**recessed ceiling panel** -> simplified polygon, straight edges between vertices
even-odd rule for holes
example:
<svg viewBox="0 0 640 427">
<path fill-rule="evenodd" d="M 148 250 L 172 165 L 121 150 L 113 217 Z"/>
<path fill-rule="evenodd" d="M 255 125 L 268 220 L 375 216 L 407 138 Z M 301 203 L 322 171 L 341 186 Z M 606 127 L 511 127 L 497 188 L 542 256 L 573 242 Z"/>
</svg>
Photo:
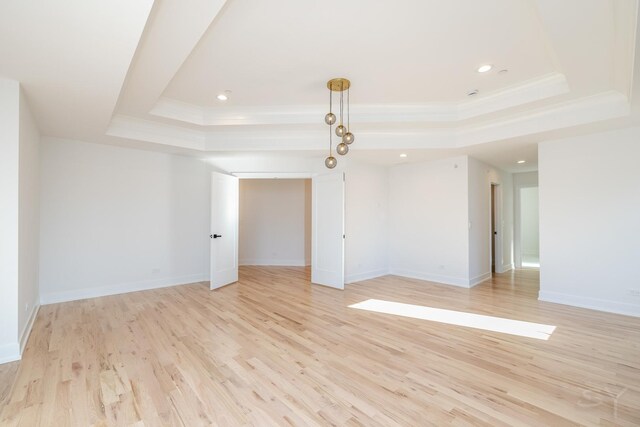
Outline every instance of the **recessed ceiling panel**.
<svg viewBox="0 0 640 427">
<path fill-rule="evenodd" d="M 220 106 L 217 95 L 227 90 L 231 91 L 227 105 L 245 106 L 304 105 L 323 103 L 328 95 L 324 85 L 329 78 L 343 76 L 352 80 L 352 102 L 362 104 L 405 103 L 444 103 L 465 101 L 470 90 L 478 89 L 481 94 L 493 92 L 533 78 L 557 71 L 534 2 L 509 0 L 450 0 L 446 1 L 404 0 L 389 2 L 377 2 L 362 0 L 312 2 L 295 0 L 230 0 L 164 92 L 165 97 L 200 106 Z M 483 64 L 494 65 L 490 72 L 478 73 L 476 69 Z"/>
</svg>

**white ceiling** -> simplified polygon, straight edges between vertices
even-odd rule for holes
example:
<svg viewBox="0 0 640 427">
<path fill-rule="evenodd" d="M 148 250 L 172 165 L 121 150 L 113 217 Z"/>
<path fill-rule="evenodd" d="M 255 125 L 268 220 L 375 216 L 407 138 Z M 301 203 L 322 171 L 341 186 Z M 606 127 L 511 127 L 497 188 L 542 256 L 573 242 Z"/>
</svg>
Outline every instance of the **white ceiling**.
<svg viewBox="0 0 640 427">
<path fill-rule="evenodd" d="M 234 91 L 228 104 L 234 106 L 313 105 L 326 102 L 327 94 L 325 83 L 330 77 L 345 75 L 353 81 L 353 102 L 363 104 L 445 103 L 465 100 L 467 92 L 475 88 L 487 93 L 556 71 L 553 56 L 540 32 L 539 18 L 531 2 L 507 0 L 430 0 L 382 2 L 344 1 L 307 2 L 296 0 L 281 0 L 275 3 L 261 0 L 231 0 L 209 29 L 176 75 L 163 96 L 199 106 L 217 106 L 216 95 L 226 89 Z M 497 70 L 508 67 L 509 73 L 478 74 L 475 69 L 485 63 L 493 63 Z"/>
<path fill-rule="evenodd" d="M 392 164 L 467 153 L 511 172 L 536 169 L 538 141 L 546 138 L 632 123 L 638 96 L 632 89 L 637 36 L 638 0 L 399 0 L 392 3 L 361 0 L 326 0 L 322 2 L 239 0 L 152 1 L 148 0 L 66 0 L 53 3 L 31 0 L 6 0 L 0 3 L 0 76 L 21 81 L 43 135 L 180 153 L 216 159 L 219 167 L 258 156 L 271 160 L 284 153 L 303 164 L 321 161 L 327 150 L 328 129 L 322 120 L 328 108 L 327 79 L 340 76 L 351 79 L 351 122 L 356 139 L 348 158 L 381 164 Z M 483 74 L 475 72 L 479 64 L 492 63 L 494 70 Z M 228 102 L 219 102 L 215 96 L 226 90 L 231 91 Z M 480 93 L 472 98 L 465 94 L 474 88 Z M 401 151 L 409 155 L 404 160 L 397 157 Z M 524 165 L 514 164 L 517 159 L 527 159 Z"/>
<path fill-rule="evenodd" d="M 1 0 L 0 5 L 0 76 L 21 82 L 42 134 L 81 138 L 85 138 L 105 133 L 115 108 L 126 75 L 144 29 L 153 0 L 111 0 L 106 2 L 81 0 L 48 1 L 28 0 Z"/>
</svg>

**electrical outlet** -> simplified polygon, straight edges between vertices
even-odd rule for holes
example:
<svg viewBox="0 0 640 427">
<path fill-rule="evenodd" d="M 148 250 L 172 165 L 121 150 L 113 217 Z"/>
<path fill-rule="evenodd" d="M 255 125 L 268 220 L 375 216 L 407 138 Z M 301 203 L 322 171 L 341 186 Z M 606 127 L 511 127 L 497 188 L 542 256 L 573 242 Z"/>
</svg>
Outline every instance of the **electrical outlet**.
<svg viewBox="0 0 640 427">
<path fill-rule="evenodd" d="M 629 296 L 638 297 L 640 297 L 640 289 L 628 289 L 627 292 Z"/>
</svg>

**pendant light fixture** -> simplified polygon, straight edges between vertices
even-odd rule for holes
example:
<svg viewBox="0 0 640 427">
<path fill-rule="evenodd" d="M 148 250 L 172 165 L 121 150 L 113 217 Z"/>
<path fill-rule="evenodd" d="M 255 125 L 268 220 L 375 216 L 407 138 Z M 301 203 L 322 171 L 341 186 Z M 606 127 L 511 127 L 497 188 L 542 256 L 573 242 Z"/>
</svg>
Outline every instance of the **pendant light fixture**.
<svg viewBox="0 0 640 427">
<path fill-rule="evenodd" d="M 354 135 L 350 131 L 350 101 L 349 96 L 350 80 L 343 78 L 335 78 L 327 82 L 327 87 L 330 92 L 330 112 L 325 117 L 325 123 L 329 125 L 330 135 L 330 146 L 329 155 L 325 160 L 326 167 L 330 169 L 334 168 L 337 164 L 337 160 L 333 155 L 333 145 L 332 141 L 333 135 L 333 131 L 332 126 L 336 123 L 337 119 L 336 115 L 332 112 L 333 98 L 333 92 L 339 92 L 340 96 L 339 109 L 339 123 L 335 130 L 335 134 L 341 138 L 341 142 L 336 146 L 336 152 L 340 155 L 346 155 L 349 151 L 349 145 L 353 143 L 354 139 Z M 344 94 L 345 90 L 347 94 L 347 116 L 346 127 L 343 120 L 344 116 Z"/>
</svg>

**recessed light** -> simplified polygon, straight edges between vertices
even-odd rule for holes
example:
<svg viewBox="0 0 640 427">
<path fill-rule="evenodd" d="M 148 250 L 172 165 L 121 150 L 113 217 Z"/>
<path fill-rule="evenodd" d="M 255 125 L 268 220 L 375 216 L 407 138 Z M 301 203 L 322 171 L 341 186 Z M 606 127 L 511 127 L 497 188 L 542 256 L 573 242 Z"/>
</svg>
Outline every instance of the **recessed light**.
<svg viewBox="0 0 640 427">
<path fill-rule="evenodd" d="M 503 69 L 498 72 L 500 74 L 504 74 L 508 73 L 509 70 L 507 69 Z"/>
<path fill-rule="evenodd" d="M 492 69 L 492 65 L 488 64 L 486 64 L 481 66 L 476 70 L 480 73 L 484 73 L 489 71 Z"/>
<path fill-rule="evenodd" d="M 402 153 L 398 156 L 401 158 L 406 158 L 407 156 L 407 154 L 406 153 Z"/>
<path fill-rule="evenodd" d="M 518 164 L 522 164 L 526 162 L 525 160 L 518 160 L 517 162 Z"/>
<path fill-rule="evenodd" d="M 219 94 L 217 97 L 218 100 L 222 101 L 226 101 L 228 98 L 228 96 L 224 94 Z"/>
</svg>

